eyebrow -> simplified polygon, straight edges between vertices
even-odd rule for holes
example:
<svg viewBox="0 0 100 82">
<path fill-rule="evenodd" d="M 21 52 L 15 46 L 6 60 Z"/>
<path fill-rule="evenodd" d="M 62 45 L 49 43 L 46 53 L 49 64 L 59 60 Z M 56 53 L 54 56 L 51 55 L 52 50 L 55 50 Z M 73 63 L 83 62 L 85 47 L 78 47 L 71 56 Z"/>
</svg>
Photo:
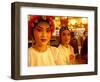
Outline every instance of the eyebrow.
<svg viewBox="0 0 100 82">
<path fill-rule="evenodd" d="M 37 26 L 39 28 L 43 28 L 41 26 Z"/>
<path fill-rule="evenodd" d="M 37 27 L 43 29 L 43 27 L 39 26 Z M 49 27 L 45 28 L 47 29 L 51 28 Z"/>
</svg>

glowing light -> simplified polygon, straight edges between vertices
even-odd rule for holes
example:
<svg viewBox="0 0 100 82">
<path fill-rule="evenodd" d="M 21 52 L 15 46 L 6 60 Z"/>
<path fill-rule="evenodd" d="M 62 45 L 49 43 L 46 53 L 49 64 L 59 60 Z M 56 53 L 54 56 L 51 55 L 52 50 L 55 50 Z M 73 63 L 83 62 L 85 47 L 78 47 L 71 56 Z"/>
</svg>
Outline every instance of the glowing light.
<svg viewBox="0 0 100 82">
<path fill-rule="evenodd" d="M 83 24 L 87 24 L 88 21 L 87 18 L 82 18 L 82 22 Z"/>
<path fill-rule="evenodd" d="M 73 19 L 69 22 L 73 25 L 75 25 L 76 21 L 77 20 Z"/>
</svg>

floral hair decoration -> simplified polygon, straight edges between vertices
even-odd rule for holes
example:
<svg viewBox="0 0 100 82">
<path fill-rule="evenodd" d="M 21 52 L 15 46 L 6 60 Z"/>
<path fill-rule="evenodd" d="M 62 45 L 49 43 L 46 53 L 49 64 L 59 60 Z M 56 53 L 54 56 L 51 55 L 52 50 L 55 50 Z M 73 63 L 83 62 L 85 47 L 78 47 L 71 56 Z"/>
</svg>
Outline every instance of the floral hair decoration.
<svg viewBox="0 0 100 82">
<path fill-rule="evenodd" d="M 34 29 L 37 24 L 42 21 L 45 22 L 46 22 L 50 25 L 51 31 L 51 35 L 54 31 L 54 27 L 53 16 L 43 16 L 33 15 L 29 15 L 28 18 L 28 36 L 30 40 L 32 37 L 32 29 Z"/>
</svg>

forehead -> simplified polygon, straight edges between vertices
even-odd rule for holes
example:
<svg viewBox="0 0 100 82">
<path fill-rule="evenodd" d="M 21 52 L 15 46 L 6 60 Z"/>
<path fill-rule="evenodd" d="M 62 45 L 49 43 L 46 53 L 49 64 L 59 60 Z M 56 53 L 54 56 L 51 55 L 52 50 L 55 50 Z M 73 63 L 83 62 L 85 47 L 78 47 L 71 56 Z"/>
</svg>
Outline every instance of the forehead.
<svg viewBox="0 0 100 82">
<path fill-rule="evenodd" d="M 40 22 L 39 21 L 38 26 L 42 27 L 46 26 L 44 27 L 49 27 L 50 26 L 49 23 L 45 22 Z"/>
<path fill-rule="evenodd" d="M 60 33 L 70 33 L 70 31 L 69 30 L 65 30 Z"/>
</svg>

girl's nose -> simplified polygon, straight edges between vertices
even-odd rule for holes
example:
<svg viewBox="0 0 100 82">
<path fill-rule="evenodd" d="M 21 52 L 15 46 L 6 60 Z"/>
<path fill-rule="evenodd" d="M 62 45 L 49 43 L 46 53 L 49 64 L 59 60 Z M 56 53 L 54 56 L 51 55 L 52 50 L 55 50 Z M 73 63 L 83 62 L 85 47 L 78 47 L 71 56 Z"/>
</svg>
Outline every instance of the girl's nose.
<svg viewBox="0 0 100 82">
<path fill-rule="evenodd" d="M 65 39 L 68 39 L 68 35 L 64 36 L 67 38 Z"/>
<path fill-rule="evenodd" d="M 46 36 L 46 31 L 43 31 L 42 34 L 43 37 Z"/>
</svg>

